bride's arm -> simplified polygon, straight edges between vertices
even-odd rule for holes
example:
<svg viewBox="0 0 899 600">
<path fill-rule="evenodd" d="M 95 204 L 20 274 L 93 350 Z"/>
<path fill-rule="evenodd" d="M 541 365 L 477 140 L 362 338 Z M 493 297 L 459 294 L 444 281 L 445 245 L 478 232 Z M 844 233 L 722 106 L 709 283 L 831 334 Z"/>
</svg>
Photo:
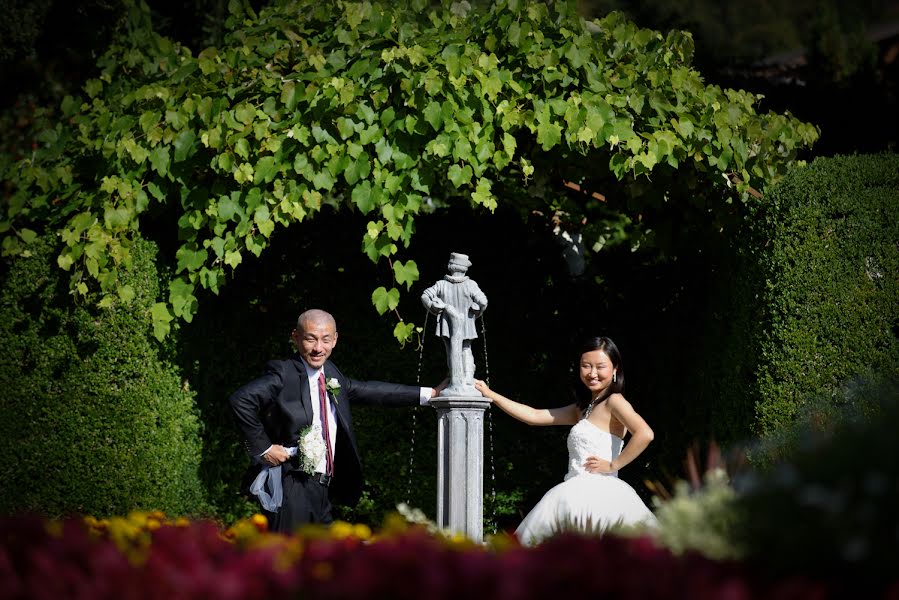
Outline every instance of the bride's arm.
<svg viewBox="0 0 899 600">
<path fill-rule="evenodd" d="M 483 395 L 502 410 L 514 418 L 530 425 L 574 425 L 580 418 L 580 412 L 575 404 L 551 409 L 538 409 L 512 400 L 491 390 L 483 381 L 475 379 L 475 386 Z"/>
<path fill-rule="evenodd" d="M 613 417 L 623 424 L 627 430 L 631 432 L 632 436 L 619 456 L 614 459 L 610 465 L 613 470 L 621 469 L 639 456 L 654 438 L 653 431 L 643 418 L 635 411 L 630 403 L 620 394 L 612 394 L 608 400 L 608 406 Z"/>
</svg>

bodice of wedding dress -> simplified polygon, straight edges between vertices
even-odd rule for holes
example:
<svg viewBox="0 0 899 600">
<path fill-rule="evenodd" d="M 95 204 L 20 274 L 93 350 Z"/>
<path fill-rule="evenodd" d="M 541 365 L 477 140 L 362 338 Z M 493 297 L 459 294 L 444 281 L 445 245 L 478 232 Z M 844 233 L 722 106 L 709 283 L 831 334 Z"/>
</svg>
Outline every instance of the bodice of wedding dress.
<svg viewBox="0 0 899 600">
<path fill-rule="evenodd" d="M 586 419 L 582 419 L 571 428 L 567 442 L 569 456 L 568 471 L 564 479 L 567 480 L 579 474 L 588 473 L 584 467 L 584 463 L 589 456 L 596 456 L 611 461 L 620 454 L 624 444 L 622 439 L 601 429 Z M 618 471 L 607 474 L 616 478 Z"/>
</svg>

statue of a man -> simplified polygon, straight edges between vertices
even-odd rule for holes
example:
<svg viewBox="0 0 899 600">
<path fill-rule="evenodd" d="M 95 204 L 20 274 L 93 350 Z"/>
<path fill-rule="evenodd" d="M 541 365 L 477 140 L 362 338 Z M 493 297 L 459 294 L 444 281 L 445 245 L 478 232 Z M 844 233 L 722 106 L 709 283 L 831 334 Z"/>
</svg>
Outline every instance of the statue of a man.
<svg viewBox="0 0 899 600">
<path fill-rule="evenodd" d="M 449 376 L 448 386 L 441 392 L 440 396 L 481 396 L 473 386 L 475 366 L 470 341 L 477 338 L 475 321 L 487 307 L 487 298 L 475 282 L 465 275 L 471 264 L 466 254 L 451 253 L 447 269 L 449 273 L 422 293 L 422 302 L 427 310 L 437 316 L 436 334 L 443 338 L 446 347 Z"/>
</svg>

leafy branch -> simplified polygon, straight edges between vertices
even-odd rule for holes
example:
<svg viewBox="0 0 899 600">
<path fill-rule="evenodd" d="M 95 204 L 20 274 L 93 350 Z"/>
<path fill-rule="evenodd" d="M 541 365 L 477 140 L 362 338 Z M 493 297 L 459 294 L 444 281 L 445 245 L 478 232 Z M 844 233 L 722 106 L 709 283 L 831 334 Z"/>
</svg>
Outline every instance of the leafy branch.
<svg viewBox="0 0 899 600">
<path fill-rule="evenodd" d="M 256 14 L 235 1 L 222 44 L 196 53 L 154 33 L 144 4 L 133 4 L 127 28 L 99 61 L 100 76 L 85 83 L 83 98 L 66 97 L 61 106 L 62 120 L 46 123 L 38 135 L 41 145 L 27 159 L 0 158 L 0 176 L 8 193 L 0 227 L 4 256 L 23 255 L 38 228 L 56 229 L 65 245 L 58 259 L 79 297 L 95 293 L 101 306 L 110 306 L 132 295 L 120 282 L 120 270 L 129 268 L 131 241 L 146 219 L 162 215 L 177 227 L 179 243 L 166 301 L 156 305 L 150 315 L 157 336 L 164 337 L 175 319 L 190 321 L 198 309 L 197 290 L 218 291 L 248 252 L 259 257 L 276 231 L 315 216 L 325 203 L 368 216 L 361 247 L 371 261 L 389 260 L 394 285 L 376 288 L 371 299 L 379 314 L 396 314 L 396 337 L 402 344 L 414 335 L 414 325 L 404 323 L 398 311 L 402 286 L 408 291 L 420 275 L 413 259 L 398 260 L 415 233 L 415 219 L 429 202 L 441 205 L 462 202 L 494 211 L 500 202 L 515 203 L 577 163 L 603 167 L 616 179 L 637 189 L 651 174 L 682 173 L 706 183 L 695 194 L 705 205 L 722 205 L 782 176 L 818 135 L 817 129 L 788 115 L 755 113 L 759 95 L 706 85 L 691 65 L 693 45 L 689 33 L 643 30 L 616 13 L 589 24 L 577 15 L 573 2 L 498 1 L 469 7 L 464 2 L 281 2 Z M 652 201 L 636 193 L 626 209 L 638 212 Z M 654 184 L 676 190 L 676 180 L 657 177 Z"/>
</svg>

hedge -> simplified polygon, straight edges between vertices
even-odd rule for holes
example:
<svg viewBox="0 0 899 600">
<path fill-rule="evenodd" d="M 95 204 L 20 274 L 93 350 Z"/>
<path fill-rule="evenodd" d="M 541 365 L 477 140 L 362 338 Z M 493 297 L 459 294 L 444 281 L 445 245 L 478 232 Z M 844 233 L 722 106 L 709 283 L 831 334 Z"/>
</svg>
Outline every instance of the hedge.
<svg viewBox="0 0 899 600">
<path fill-rule="evenodd" d="M 759 200 L 747 206 L 735 207 L 732 222 L 722 227 L 720 235 L 699 239 L 684 235 L 683 246 L 699 248 L 691 263 L 689 251 L 679 255 L 686 299 L 667 312 L 673 336 L 660 327 L 657 338 L 681 350 L 654 365 L 659 397 L 668 411 L 658 421 L 664 426 L 666 465 L 685 452 L 684 442 L 714 439 L 737 455 L 747 450 L 757 463 L 783 459 L 792 450 L 796 424 L 807 412 L 820 421 L 847 412 L 846 404 L 864 400 L 850 393 L 850 388 L 881 383 L 899 370 L 899 247 L 899 154 L 884 154 L 818 158 L 808 166 L 794 169 Z M 661 395 L 672 380 L 679 383 L 668 399 Z M 864 412 L 865 406 L 854 406 L 848 412 Z M 757 452 L 760 437 L 764 452 Z"/>
<path fill-rule="evenodd" d="M 195 515 L 205 511 L 205 496 L 197 471 L 201 455 L 200 424 L 194 408 L 194 394 L 183 385 L 178 369 L 168 360 L 172 355 L 152 339 L 146 315 L 160 292 L 155 260 L 156 246 L 139 240 L 132 250 L 134 266 L 128 276 L 136 297 L 129 303 L 119 301 L 104 311 L 73 303 L 55 260 L 59 247 L 49 235 L 36 243 L 32 256 L 15 260 L 5 273 L 0 291 L 0 332 L 5 346 L 0 358 L 0 388 L 5 396 L 0 413 L 0 478 L 4 483 L 0 513 L 31 511 L 52 516 L 74 513 L 117 514 L 140 508 Z"/>
<path fill-rule="evenodd" d="M 819 394 L 830 395 L 838 402 L 845 397 L 844 386 L 858 378 L 878 378 L 899 372 L 899 244 L 899 153 L 819 158 L 806 169 L 796 169 L 767 194 L 766 202 L 759 206 L 753 220 L 759 266 L 764 277 L 764 289 L 758 290 L 764 311 L 764 327 L 759 340 L 755 429 L 760 435 L 780 429 L 793 421 L 800 405 Z"/>
</svg>

